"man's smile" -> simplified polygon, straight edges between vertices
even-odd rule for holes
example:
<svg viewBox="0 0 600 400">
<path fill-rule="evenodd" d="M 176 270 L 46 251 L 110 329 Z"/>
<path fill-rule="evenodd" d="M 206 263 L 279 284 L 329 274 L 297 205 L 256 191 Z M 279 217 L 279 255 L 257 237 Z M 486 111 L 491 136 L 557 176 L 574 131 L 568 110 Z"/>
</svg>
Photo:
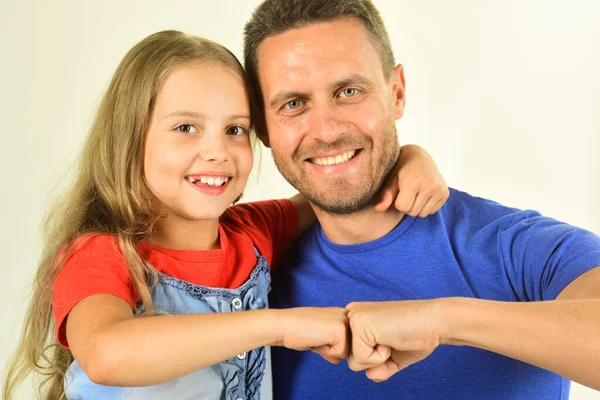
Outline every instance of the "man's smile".
<svg viewBox="0 0 600 400">
<path fill-rule="evenodd" d="M 340 164 L 345 163 L 351 160 L 359 153 L 361 149 L 355 149 L 357 150 L 352 150 L 326 156 L 315 157 L 313 158 L 308 158 L 307 161 L 317 165 L 325 165 L 323 166 L 332 165 L 336 165 Z"/>
</svg>

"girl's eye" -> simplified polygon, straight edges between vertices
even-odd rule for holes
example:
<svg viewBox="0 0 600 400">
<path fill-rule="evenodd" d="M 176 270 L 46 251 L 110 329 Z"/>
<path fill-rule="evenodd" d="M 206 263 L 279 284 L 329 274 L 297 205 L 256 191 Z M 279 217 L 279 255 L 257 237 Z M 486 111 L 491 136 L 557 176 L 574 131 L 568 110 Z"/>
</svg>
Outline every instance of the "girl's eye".
<svg viewBox="0 0 600 400">
<path fill-rule="evenodd" d="M 301 101 L 299 100 L 293 100 L 286 103 L 285 107 L 292 110 L 298 109 L 301 105 Z"/>
<path fill-rule="evenodd" d="M 229 128 L 228 127 L 227 134 L 236 136 L 245 134 L 247 131 L 246 129 L 240 126 L 233 126 Z"/>
<path fill-rule="evenodd" d="M 344 97 L 351 97 L 355 96 L 358 92 L 358 90 L 354 88 L 346 88 L 348 89 L 344 89 L 341 93 L 343 96 Z"/>
<path fill-rule="evenodd" d="M 190 124 L 182 124 L 176 127 L 176 129 L 177 131 L 182 133 L 187 134 L 197 133 L 198 131 L 194 125 Z"/>
</svg>

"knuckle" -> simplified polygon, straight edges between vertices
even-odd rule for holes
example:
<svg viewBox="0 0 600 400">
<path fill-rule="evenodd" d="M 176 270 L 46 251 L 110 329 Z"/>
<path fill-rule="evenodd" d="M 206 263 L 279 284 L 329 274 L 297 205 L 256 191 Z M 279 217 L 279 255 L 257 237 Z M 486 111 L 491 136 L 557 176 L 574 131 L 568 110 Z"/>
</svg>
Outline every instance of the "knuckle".
<svg viewBox="0 0 600 400">
<path fill-rule="evenodd" d="M 358 319 L 359 319 L 355 312 L 350 315 L 348 315 L 348 323 L 350 328 L 351 328 L 353 336 L 358 330 L 359 328 L 359 323 Z"/>
<path fill-rule="evenodd" d="M 384 379 L 378 374 L 369 370 L 367 370 L 366 373 L 366 377 L 371 380 L 377 383 L 380 382 L 381 382 L 386 379 Z"/>
<path fill-rule="evenodd" d="M 363 370 L 363 369 L 360 364 L 353 359 L 349 359 L 348 361 L 348 365 L 351 370 L 355 372 L 358 372 Z"/>
<path fill-rule="evenodd" d="M 410 206 L 407 199 L 403 198 L 398 198 L 395 203 L 396 208 L 400 211 L 405 212 L 409 211 L 410 210 Z"/>
<path fill-rule="evenodd" d="M 403 181 L 399 183 L 399 187 L 401 191 L 410 192 L 416 192 L 419 185 L 418 178 L 410 178 L 412 179 L 407 179 L 401 180 Z"/>
<path fill-rule="evenodd" d="M 435 180 L 429 179 L 427 179 L 423 181 L 422 186 L 424 189 L 425 190 L 431 191 L 435 190 L 437 183 Z"/>
<path fill-rule="evenodd" d="M 348 321 L 348 327 L 350 328 L 352 337 L 357 337 L 364 331 L 364 327 L 369 325 L 367 324 L 369 323 L 365 323 L 364 318 L 359 314 L 354 314 Z"/>
<path fill-rule="evenodd" d="M 431 195 L 441 191 L 442 189 L 439 183 L 433 182 L 432 181 L 431 185 L 428 190 L 428 194 Z"/>
</svg>

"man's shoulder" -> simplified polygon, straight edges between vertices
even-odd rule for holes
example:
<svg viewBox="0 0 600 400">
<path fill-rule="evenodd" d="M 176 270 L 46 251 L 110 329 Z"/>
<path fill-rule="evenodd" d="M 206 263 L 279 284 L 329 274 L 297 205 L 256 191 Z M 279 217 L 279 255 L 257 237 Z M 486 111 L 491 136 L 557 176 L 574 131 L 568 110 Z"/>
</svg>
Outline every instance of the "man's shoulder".
<svg viewBox="0 0 600 400">
<path fill-rule="evenodd" d="M 461 218 L 468 217 L 474 220 L 494 220 L 508 216 L 520 215 L 524 217 L 540 216 L 539 212 L 532 210 L 522 210 L 518 208 L 507 206 L 493 200 L 477 196 L 471 194 L 454 188 L 450 188 L 450 195 L 446 204 L 442 207 L 440 215 L 446 219 L 455 220 Z"/>
<path fill-rule="evenodd" d="M 508 206 L 487 198 L 478 196 L 455 188 L 449 188 L 450 194 L 447 204 L 456 206 L 485 208 L 498 209 L 502 209 L 511 212 L 521 211 L 520 209 Z"/>
<path fill-rule="evenodd" d="M 448 201 L 437 213 L 438 222 L 449 231 L 467 235 L 474 235 L 483 232 L 502 232 L 506 235 L 526 232 L 530 236 L 534 234 L 536 238 L 549 236 L 551 232 L 560 232 L 584 231 L 586 230 L 541 214 L 537 210 L 527 209 L 522 209 L 506 206 L 492 200 L 474 196 L 468 193 L 454 189 L 450 189 L 450 197 Z"/>
</svg>

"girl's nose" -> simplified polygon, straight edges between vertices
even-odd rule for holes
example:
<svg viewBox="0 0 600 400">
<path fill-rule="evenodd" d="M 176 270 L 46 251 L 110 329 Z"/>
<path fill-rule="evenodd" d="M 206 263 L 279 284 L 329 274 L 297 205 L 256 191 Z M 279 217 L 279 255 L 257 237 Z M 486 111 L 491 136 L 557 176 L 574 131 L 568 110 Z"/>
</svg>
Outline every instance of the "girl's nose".
<svg viewBox="0 0 600 400">
<path fill-rule="evenodd" d="M 202 160 L 212 162 L 221 163 L 227 160 L 227 156 L 228 152 L 226 143 L 225 142 L 226 138 L 224 132 L 204 132 L 204 133 L 200 141 L 199 155 Z"/>
</svg>

